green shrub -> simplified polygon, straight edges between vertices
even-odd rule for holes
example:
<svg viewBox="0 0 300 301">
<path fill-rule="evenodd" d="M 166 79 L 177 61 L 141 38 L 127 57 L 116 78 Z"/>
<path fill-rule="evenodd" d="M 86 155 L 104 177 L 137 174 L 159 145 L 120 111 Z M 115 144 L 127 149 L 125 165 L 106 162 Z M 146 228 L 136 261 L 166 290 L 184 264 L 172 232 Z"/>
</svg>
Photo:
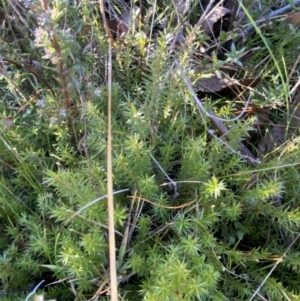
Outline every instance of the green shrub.
<svg viewBox="0 0 300 301">
<path fill-rule="evenodd" d="M 259 164 L 247 161 L 239 153 L 239 145 L 251 136 L 256 127 L 255 118 L 225 123 L 230 131 L 230 141 L 208 134 L 215 127 L 208 118 L 200 114 L 178 68 L 171 64 L 177 58 L 189 78 L 195 78 L 195 70 L 190 67 L 189 48 L 176 46 L 175 53 L 170 54 L 170 35 L 178 29 L 173 25 L 160 30 L 147 26 L 153 16 L 156 23 L 173 8 L 162 2 L 152 16 L 149 3 L 144 3 L 147 10 L 143 24 L 120 37 L 114 44 L 113 55 L 112 115 L 113 119 L 113 175 L 115 194 L 115 231 L 120 300 L 170 301 L 181 300 L 249 300 L 263 281 L 265 282 L 254 300 L 299 300 L 299 243 L 286 249 L 298 235 L 300 220 L 298 207 L 299 183 L 298 161 L 299 150 L 296 142 L 294 148 Z M 68 300 L 89 300 L 97 291 L 101 293 L 100 300 L 108 300 L 109 280 L 106 186 L 107 95 L 106 72 L 107 40 L 98 11 L 97 4 L 83 2 L 71 5 L 64 1 L 40 2 L 34 0 L 18 6 L 9 1 L 2 1 L 1 14 L 4 21 L 1 26 L 1 102 L 0 219 L 0 276 L 1 292 L 10 300 L 17 300 L 12 293 L 24 291 L 29 293 L 38 282 L 45 280 L 51 286 L 41 285 L 47 299 Z M 288 96 L 278 88 L 281 78 L 276 76 L 277 69 L 273 61 L 267 61 L 260 70 L 274 80 L 261 82 L 267 96 L 257 90 L 255 95 L 257 103 L 273 103 L 276 97 L 284 98 Z M 281 59 L 292 54 L 291 42 L 298 45 L 300 38 L 298 31 L 290 32 L 293 42 L 281 33 L 279 25 L 274 35 L 282 46 L 274 54 L 283 77 L 294 61 Z M 233 109 L 239 108 L 239 104 L 220 97 L 205 97 L 204 105 L 226 119 L 231 118 Z M 195 44 L 207 46 L 209 38 L 199 30 Z M 273 200 L 280 197 L 284 199 L 284 205 L 280 207 L 273 206 Z M 249 62 L 252 66 L 266 54 L 260 53 Z M 116 10 L 123 6 L 119 3 L 110 3 Z M 210 66 L 200 75 L 211 73 Z M 262 43 L 258 36 L 254 42 Z M 268 275 L 276 263 L 276 269 Z"/>
</svg>

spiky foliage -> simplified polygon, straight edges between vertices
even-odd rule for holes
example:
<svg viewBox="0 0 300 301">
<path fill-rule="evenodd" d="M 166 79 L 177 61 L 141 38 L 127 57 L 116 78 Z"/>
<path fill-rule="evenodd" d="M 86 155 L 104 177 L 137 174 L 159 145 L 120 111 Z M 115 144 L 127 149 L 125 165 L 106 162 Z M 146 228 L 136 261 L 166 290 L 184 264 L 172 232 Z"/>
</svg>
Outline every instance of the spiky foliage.
<svg viewBox="0 0 300 301">
<path fill-rule="evenodd" d="M 300 216 L 298 208 L 299 174 L 296 163 L 300 154 L 297 143 L 260 164 L 250 163 L 239 153 L 239 143 L 249 137 L 255 127 L 255 118 L 225 123 L 230 130 L 229 141 L 210 134 L 214 126 L 206 115 L 200 114 L 178 68 L 173 63 L 176 58 L 189 78 L 200 77 L 191 66 L 191 48 L 175 44 L 171 38 L 178 31 L 173 6 L 160 2 L 158 6 L 145 4 L 146 12 L 140 17 L 139 24 L 115 41 L 113 53 L 113 163 L 115 198 L 115 231 L 117 246 L 119 291 L 121 300 L 249 300 L 261 283 L 265 281 L 254 300 L 299 300 L 299 245 L 294 245 L 285 255 L 288 245 L 296 238 L 300 224 Z M 0 272 L 1 290 L 6 296 L 13 292 L 30 291 L 42 278 L 53 285 L 45 289 L 47 299 L 68 300 L 86 300 L 95 295 L 104 300 L 109 290 L 106 187 L 107 94 L 106 77 L 107 40 L 98 11 L 98 5 L 84 1 L 72 4 L 59 0 L 51 2 L 29 1 L 25 3 L 2 1 L 1 54 L 1 133 L 0 138 L 1 160 L 0 197 L 1 211 Z M 269 76 L 255 95 L 258 103 L 286 97 L 278 86 L 286 76 L 285 70 L 291 67 L 292 42 L 299 45 L 299 32 L 293 29 L 287 37 L 279 25 L 268 39 L 269 44 L 274 37 L 281 46 L 274 53 L 275 60 L 265 61 L 260 70 Z M 239 108 L 239 102 L 231 102 L 221 97 L 212 100 L 208 97 L 202 100 L 205 107 L 213 110 L 223 118 L 231 118 L 233 109 Z M 213 63 L 201 69 L 202 77 L 230 62 L 239 62 L 237 49 L 232 50 L 222 62 L 213 52 Z M 193 47 L 209 44 L 209 37 L 197 29 Z M 251 61 L 250 72 L 258 72 L 253 67 L 266 53 L 260 53 Z M 118 11 L 125 8 L 119 3 L 109 3 L 108 11 Z M 284 207 L 275 207 L 272 203 L 279 197 L 284 197 Z M 198 17 L 193 9 L 190 18 L 192 25 Z M 274 264 L 278 264 L 273 274 L 267 275 Z M 252 43 L 262 43 L 260 37 L 256 37 L 248 46 Z M 17 300 L 14 294 L 6 300 Z M 276 77 L 277 70 L 281 70 L 281 77 Z M 195 0 L 191 7 L 199 8 Z"/>
</svg>

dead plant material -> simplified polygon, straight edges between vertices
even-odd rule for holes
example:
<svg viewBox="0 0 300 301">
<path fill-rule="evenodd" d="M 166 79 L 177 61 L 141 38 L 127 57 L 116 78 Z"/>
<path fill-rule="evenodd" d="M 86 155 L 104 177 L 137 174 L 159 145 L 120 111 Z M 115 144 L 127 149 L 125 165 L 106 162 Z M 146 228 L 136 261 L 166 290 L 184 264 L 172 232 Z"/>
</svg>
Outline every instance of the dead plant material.
<svg viewBox="0 0 300 301">
<path fill-rule="evenodd" d="M 293 0 L 293 5 L 289 4 L 286 5 L 277 9 L 277 10 L 272 11 L 255 22 L 255 26 L 252 24 L 251 24 L 245 28 L 245 30 L 239 36 L 235 41 L 236 43 L 242 39 L 247 35 L 248 36 L 254 32 L 256 27 L 260 26 L 265 23 L 271 19 L 284 14 L 290 11 L 295 7 L 296 7 L 300 5 L 300 0 L 295 0 L 294 2 Z M 243 4 L 241 5 L 245 13 L 245 7 Z M 290 18 L 295 20 L 297 19 L 295 15 L 294 17 Z"/>
<path fill-rule="evenodd" d="M 296 26 L 299 27 L 300 25 L 300 12 L 295 12 L 297 13 L 290 14 L 286 16 L 287 19 Z"/>
<path fill-rule="evenodd" d="M 261 107 L 253 106 L 249 106 L 249 107 L 241 109 L 238 109 L 234 110 L 234 114 L 237 115 L 243 113 L 242 117 L 241 118 L 247 117 L 255 115 L 256 116 L 260 116 L 261 119 L 265 121 L 269 121 L 269 114 L 272 107 L 270 106 L 259 106 Z"/>
<path fill-rule="evenodd" d="M 114 40 L 120 37 L 120 36 L 128 31 L 128 25 L 124 22 L 122 20 L 114 19 L 112 20 L 107 20 L 107 25 L 110 31 L 111 35 Z"/>
<path fill-rule="evenodd" d="M 220 77 L 216 74 L 212 74 L 210 77 L 206 78 L 202 78 L 197 81 L 194 85 L 195 91 L 197 92 L 210 93 L 214 93 L 233 92 L 240 93 L 248 88 L 252 88 L 258 85 L 261 80 L 259 77 L 255 78 L 251 78 L 239 80 L 233 79 L 235 78 L 225 77 Z"/>
<path fill-rule="evenodd" d="M 288 108 L 286 113 L 282 119 L 275 125 L 273 127 L 260 141 L 258 147 L 258 158 L 262 158 L 268 153 L 272 152 L 275 148 L 280 146 L 297 134 L 300 126 L 300 94 L 295 97 L 295 98 Z"/>
<path fill-rule="evenodd" d="M 214 35 L 214 30 L 213 28 L 215 23 L 225 17 L 227 17 L 231 16 L 231 11 L 227 8 L 222 6 L 218 6 L 213 9 L 211 13 L 208 14 L 206 19 L 204 19 L 201 25 L 201 29 L 206 33 L 210 35 Z"/>
</svg>

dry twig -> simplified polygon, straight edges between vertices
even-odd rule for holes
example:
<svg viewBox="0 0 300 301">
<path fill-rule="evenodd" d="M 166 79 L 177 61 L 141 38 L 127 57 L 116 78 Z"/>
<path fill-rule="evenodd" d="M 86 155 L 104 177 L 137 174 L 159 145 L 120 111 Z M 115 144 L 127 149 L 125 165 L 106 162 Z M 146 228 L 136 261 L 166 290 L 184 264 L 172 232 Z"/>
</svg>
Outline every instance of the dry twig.
<svg viewBox="0 0 300 301">
<path fill-rule="evenodd" d="M 105 11 L 104 0 L 99 0 L 100 8 L 106 32 L 109 38 L 108 53 L 107 73 L 108 75 L 108 105 L 107 138 L 107 184 L 108 206 L 108 215 L 109 237 L 109 251 L 110 273 L 110 292 L 112 301 L 118 301 L 117 278 L 116 258 L 116 254 L 114 224 L 114 212 L 113 189 L 112 159 L 112 118 L 111 114 L 112 102 L 112 48 L 113 40 L 112 35 L 108 27 L 105 15 Z"/>
</svg>

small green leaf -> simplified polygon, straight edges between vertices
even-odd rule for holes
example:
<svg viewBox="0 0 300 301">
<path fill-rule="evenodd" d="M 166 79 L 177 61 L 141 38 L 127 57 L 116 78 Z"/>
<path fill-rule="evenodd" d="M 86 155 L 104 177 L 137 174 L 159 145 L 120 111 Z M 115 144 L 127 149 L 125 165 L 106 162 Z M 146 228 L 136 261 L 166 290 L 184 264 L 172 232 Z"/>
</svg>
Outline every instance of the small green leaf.
<svg viewBox="0 0 300 301">
<path fill-rule="evenodd" d="M 242 240 L 244 233 L 242 231 L 238 231 L 237 234 L 238 239 L 241 240 Z"/>
<path fill-rule="evenodd" d="M 205 184 L 206 186 L 206 190 L 209 194 L 213 195 L 216 200 L 220 195 L 222 190 L 226 190 L 225 183 L 222 181 L 218 181 L 218 179 L 214 176 Z"/>
</svg>

